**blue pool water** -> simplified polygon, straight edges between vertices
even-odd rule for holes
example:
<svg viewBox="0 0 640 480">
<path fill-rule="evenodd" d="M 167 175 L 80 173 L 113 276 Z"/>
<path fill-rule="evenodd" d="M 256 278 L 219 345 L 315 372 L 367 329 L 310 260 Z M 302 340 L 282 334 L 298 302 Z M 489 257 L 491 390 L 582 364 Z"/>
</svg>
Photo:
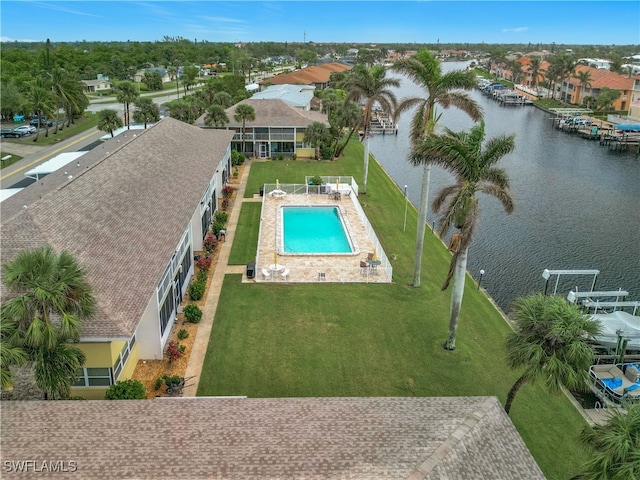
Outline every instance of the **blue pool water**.
<svg viewBox="0 0 640 480">
<path fill-rule="evenodd" d="M 312 206 L 306 207 L 284 206 L 282 209 L 284 249 L 284 253 L 297 254 L 322 254 L 351 253 L 352 249 L 337 207 Z"/>
</svg>

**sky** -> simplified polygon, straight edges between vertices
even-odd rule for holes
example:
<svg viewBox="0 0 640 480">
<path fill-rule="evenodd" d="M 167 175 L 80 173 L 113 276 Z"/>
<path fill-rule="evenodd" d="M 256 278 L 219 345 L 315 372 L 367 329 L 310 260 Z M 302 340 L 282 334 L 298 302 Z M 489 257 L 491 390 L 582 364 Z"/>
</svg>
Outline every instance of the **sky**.
<svg viewBox="0 0 640 480">
<path fill-rule="evenodd" d="M 610 1 L 585 0 L 573 1 L 410 1 L 282 1 L 276 2 L 192 0 L 172 1 L 148 1 L 110 0 L 104 1 L 2 0 L 0 6 L 0 41 L 44 41 L 48 38 L 53 42 L 76 41 L 155 41 L 167 36 L 215 42 L 256 42 L 263 41 L 286 42 L 407 43 L 543 43 L 599 45 L 614 45 L 640 44 L 640 3 L 636 0 Z"/>
</svg>

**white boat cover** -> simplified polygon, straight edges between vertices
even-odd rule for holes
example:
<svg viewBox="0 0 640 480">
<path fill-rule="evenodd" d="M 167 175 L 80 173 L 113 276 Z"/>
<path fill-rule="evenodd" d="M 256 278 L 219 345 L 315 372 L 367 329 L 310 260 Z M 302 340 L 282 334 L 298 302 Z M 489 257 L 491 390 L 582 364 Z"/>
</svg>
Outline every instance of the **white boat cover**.
<svg viewBox="0 0 640 480">
<path fill-rule="evenodd" d="M 618 340 L 618 332 L 621 331 L 622 336 L 628 339 L 627 349 L 640 350 L 640 316 L 635 316 L 623 311 L 616 311 L 606 314 L 594 314 L 590 316 L 602 325 L 602 334 L 596 338 L 602 345 L 616 347 Z"/>
</svg>

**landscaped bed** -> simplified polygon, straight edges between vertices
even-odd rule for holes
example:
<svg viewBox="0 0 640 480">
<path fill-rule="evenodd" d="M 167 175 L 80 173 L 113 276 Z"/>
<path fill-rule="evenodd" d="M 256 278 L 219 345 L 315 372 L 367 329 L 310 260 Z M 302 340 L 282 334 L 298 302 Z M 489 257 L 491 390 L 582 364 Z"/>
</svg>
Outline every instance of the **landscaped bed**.
<svg viewBox="0 0 640 480">
<path fill-rule="evenodd" d="M 505 336 L 509 329 L 507 322 L 476 286 L 468 277 L 462 309 L 456 350 L 452 352 L 442 349 L 448 326 L 450 291 L 439 291 L 449 265 L 450 255 L 438 238 L 428 231 L 426 235 L 421 288 L 411 288 L 417 213 L 409 210 L 406 232 L 403 232 L 404 196 L 377 163 L 371 162 L 367 194 L 359 199 L 392 261 L 395 284 L 243 284 L 239 275 L 226 275 L 197 395 L 246 395 L 251 397 L 324 396 L 420 396 L 495 395 L 502 401 L 520 372 L 510 372 L 505 363 Z M 586 458 L 577 437 L 586 423 L 565 396 L 550 397 L 541 387 L 526 385 L 515 402 L 510 414 L 518 430 L 548 478 L 565 479 L 576 473 Z M 362 170 L 362 145 L 352 141 L 344 157 L 335 162 L 257 162 L 252 165 L 246 196 L 257 193 L 260 185 L 278 179 L 282 182 L 293 182 L 302 175 L 355 175 L 357 181 Z M 240 218 L 243 235 L 236 235 L 231 257 L 240 265 L 251 261 L 258 233 L 254 204 L 244 204 Z"/>
</svg>

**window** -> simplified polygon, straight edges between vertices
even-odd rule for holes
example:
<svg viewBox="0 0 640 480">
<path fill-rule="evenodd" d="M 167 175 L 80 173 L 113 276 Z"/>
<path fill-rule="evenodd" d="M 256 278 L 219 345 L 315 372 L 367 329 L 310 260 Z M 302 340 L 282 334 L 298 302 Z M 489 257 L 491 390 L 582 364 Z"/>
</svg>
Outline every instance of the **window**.
<svg viewBox="0 0 640 480">
<path fill-rule="evenodd" d="M 175 307 L 174 299 L 174 295 L 170 294 L 165 297 L 164 302 L 160 308 L 160 331 L 162 337 L 168 324 Z"/>
<path fill-rule="evenodd" d="M 104 386 L 109 386 L 113 384 L 112 375 L 112 368 L 84 368 L 78 371 L 78 380 L 72 386 L 79 387 Z"/>
<path fill-rule="evenodd" d="M 126 342 L 123 348 L 115 362 L 113 368 L 113 378 L 117 381 L 123 368 L 136 341 L 134 336 L 127 342 Z"/>
</svg>

